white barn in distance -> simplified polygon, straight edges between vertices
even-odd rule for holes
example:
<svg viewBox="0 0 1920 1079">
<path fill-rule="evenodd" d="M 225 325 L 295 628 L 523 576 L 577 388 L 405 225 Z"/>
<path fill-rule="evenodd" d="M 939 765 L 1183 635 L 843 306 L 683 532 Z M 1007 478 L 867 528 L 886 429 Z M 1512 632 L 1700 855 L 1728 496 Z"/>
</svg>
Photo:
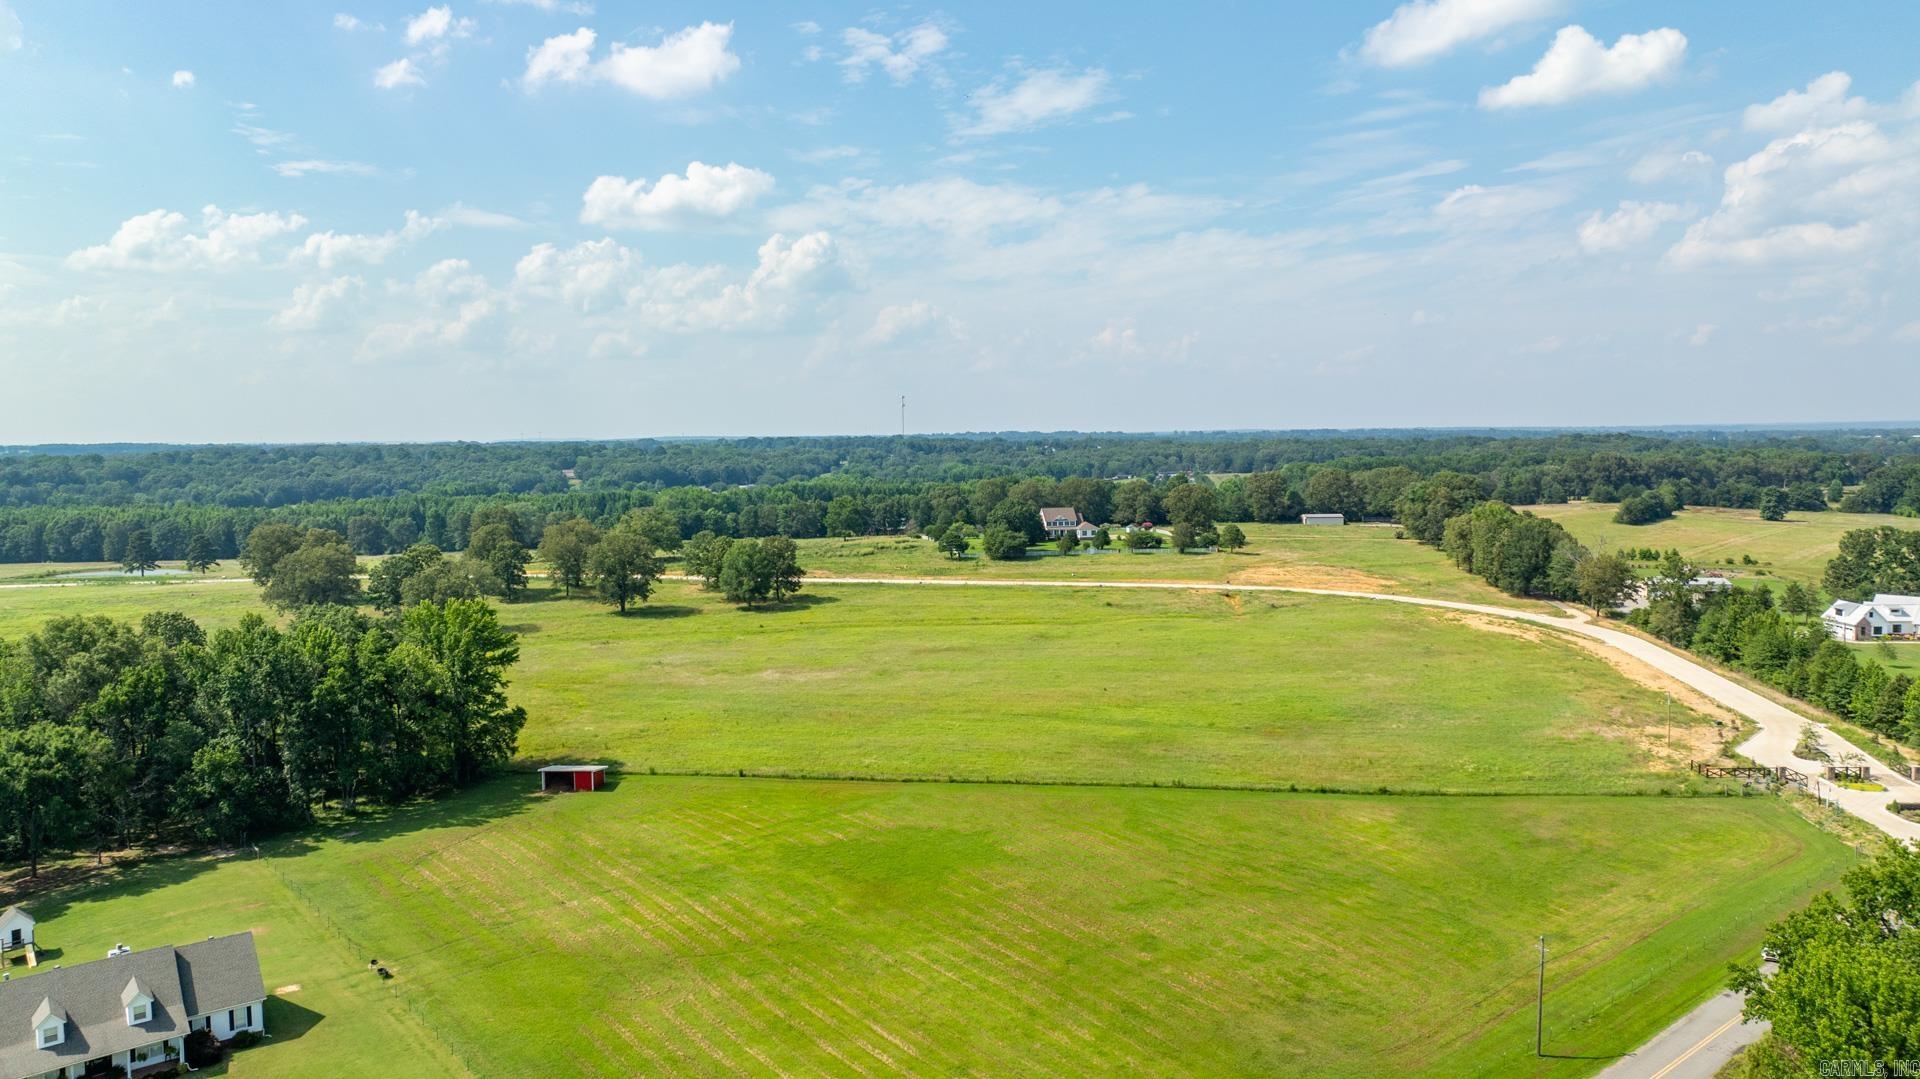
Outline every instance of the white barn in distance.
<svg viewBox="0 0 1920 1079">
<path fill-rule="evenodd" d="M 1300 517 L 1300 523 L 1304 525 L 1323 526 L 1344 526 L 1346 522 L 1345 515 L 1338 513 L 1302 513 Z"/>
</svg>

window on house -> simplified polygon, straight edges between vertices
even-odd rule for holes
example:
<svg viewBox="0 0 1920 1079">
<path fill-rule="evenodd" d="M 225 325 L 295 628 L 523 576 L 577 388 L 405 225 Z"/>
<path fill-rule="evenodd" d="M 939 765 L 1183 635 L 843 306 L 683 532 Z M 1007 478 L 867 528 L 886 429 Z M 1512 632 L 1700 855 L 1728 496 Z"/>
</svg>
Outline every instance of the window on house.
<svg viewBox="0 0 1920 1079">
<path fill-rule="evenodd" d="M 130 1022 L 134 1024 L 145 1023 L 151 1019 L 151 1004 L 146 1002 L 141 1002 L 135 1004 L 129 1011 Z"/>
<path fill-rule="evenodd" d="M 244 1019 L 243 1026 L 250 1028 L 253 1024 L 252 1007 L 253 1006 L 249 1005 L 244 1008 Z"/>
<path fill-rule="evenodd" d="M 53 1024 L 41 1030 L 39 1044 L 42 1048 L 56 1044 L 61 1040 L 62 1029 L 60 1024 Z"/>
</svg>

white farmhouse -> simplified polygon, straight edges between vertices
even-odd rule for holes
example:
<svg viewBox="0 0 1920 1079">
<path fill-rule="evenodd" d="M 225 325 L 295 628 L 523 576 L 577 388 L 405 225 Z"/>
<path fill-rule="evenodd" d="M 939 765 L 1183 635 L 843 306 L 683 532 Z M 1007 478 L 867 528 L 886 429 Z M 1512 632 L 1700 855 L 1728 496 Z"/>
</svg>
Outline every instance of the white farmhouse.
<svg viewBox="0 0 1920 1079">
<path fill-rule="evenodd" d="M 1920 635 L 1920 596 L 1878 594 L 1864 604 L 1838 599 L 1823 613 L 1823 622 L 1831 636 L 1840 641 L 1865 641 L 1888 637 Z"/>
<path fill-rule="evenodd" d="M 1068 534 L 1074 535 L 1078 541 L 1087 542 L 1095 538 L 1099 526 L 1087 520 L 1074 507 L 1044 507 L 1039 510 L 1042 524 L 1049 538 L 1055 539 Z"/>
<path fill-rule="evenodd" d="M 136 951 L 117 948 L 104 959 L 0 981 L 0 1079 L 67 1079 L 105 1073 L 136 1077 L 183 1060 L 187 1034 L 205 1029 L 224 1042 L 242 1031 L 263 1032 L 265 991 L 251 932 L 245 932 L 180 946 L 165 946 Z"/>
</svg>

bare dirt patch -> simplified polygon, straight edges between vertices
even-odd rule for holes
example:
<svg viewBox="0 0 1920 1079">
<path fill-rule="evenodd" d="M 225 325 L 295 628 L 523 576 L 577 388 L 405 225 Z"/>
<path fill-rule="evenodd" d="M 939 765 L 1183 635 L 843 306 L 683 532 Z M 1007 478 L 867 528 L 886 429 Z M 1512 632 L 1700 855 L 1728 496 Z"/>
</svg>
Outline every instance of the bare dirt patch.
<svg viewBox="0 0 1920 1079">
<path fill-rule="evenodd" d="M 1319 588 L 1352 591 L 1384 592 L 1395 588 L 1398 583 L 1390 579 L 1347 568 L 1312 564 L 1259 566 L 1233 572 L 1228 575 L 1228 583 L 1270 585 L 1288 587 Z"/>
</svg>

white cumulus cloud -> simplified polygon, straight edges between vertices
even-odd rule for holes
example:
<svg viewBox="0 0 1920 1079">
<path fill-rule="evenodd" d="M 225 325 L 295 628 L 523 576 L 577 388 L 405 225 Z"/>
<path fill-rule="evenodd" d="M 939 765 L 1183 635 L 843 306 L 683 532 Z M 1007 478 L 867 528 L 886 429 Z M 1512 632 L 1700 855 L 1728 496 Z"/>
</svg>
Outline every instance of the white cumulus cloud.
<svg viewBox="0 0 1920 1079">
<path fill-rule="evenodd" d="M 684 97 L 708 90 L 740 69 L 740 60 L 729 48 L 733 25 L 706 22 L 667 35 L 657 46 L 614 43 L 607 55 L 597 60 L 592 57 L 597 34 L 585 26 L 569 34 L 551 37 L 528 50 L 527 65 L 520 81 L 523 88 L 530 92 L 550 83 L 606 82 L 648 99 L 661 100 Z"/>
<path fill-rule="evenodd" d="M 473 19 L 465 18 L 455 18 L 449 6 L 442 5 L 429 8 L 425 11 L 408 19 L 404 33 L 404 39 L 408 45 L 413 46 L 450 37 L 465 37 L 470 35 L 474 27 Z"/>
<path fill-rule="evenodd" d="M 1771 139 L 1763 148 L 1725 168 L 1721 203 L 1713 213 L 1693 224 L 1668 253 L 1669 264 L 1684 268 L 1716 263 L 1754 265 L 1852 256 L 1876 244 L 1910 247 L 1920 239 L 1920 125 L 1894 111 L 1883 111 L 1883 120 L 1854 119 L 1827 126 L 1819 122 L 1820 110 L 1802 113 L 1814 121 L 1811 127 Z"/>
<path fill-rule="evenodd" d="M 176 89 L 184 89 L 193 87 L 197 81 L 195 75 L 191 70 L 175 70 L 171 77 L 171 86 Z"/>
<path fill-rule="evenodd" d="M 1481 107 L 1492 109 L 1555 105 L 1592 95 L 1632 92 L 1673 76 L 1684 60 L 1688 41 L 1679 30 L 1664 27 L 1641 34 L 1623 34 L 1610 48 L 1579 26 L 1566 26 L 1557 33 L 1551 45 L 1529 74 L 1517 76 L 1502 86 L 1484 88 L 1478 97 Z"/>
<path fill-rule="evenodd" d="M 724 219 L 747 207 L 774 187 L 774 177 L 762 171 L 732 162 L 720 167 L 696 161 L 689 163 L 684 175 L 668 173 L 655 181 L 606 175 L 596 178 L 585 191 L 580 219 L 584 223 L 616 228 L 664 228 L 694 218 Z"/>
<path fill-rule="evenodd" d="M 5 2 L 0 2 L 0 52 L 18 51 L 23 46 L 23 27 L 20 19 Z"/>
<path fill-rule="evenodd" d="M 1107 72 L 1097 68 L 1083 71 L 1048 69 L 1029 72 L 1011 83 L 997 81 L 971 93 L 969 103 L 975 111 L 974 118 L 959 128 L 957 133 L 964 136 L 983 136 L 1028 130 L 1065 118 L 1110 99 L 1110 78 Z"/>
<path fill-rule="evenodd" d="M 1742 126 L 1749 131 L 1772 133 L 1796 131 L 1815 124 L 1828 125 L 1863 116 L 1869 111 L 1865 98 L 1848 96 L 1852 80 L 1847 72 L 1835 71 L 1820 76 L 1809 83 L 1805 90 L 1791 90 L 1764 104 L 1751 105 L 1743 111 Z"/>
<path fill-rule="evenodd" d="M 306 225 L 302 215 L 267 212 L 235 215 L 210 204 L 202 209 L 198 232 L 184 213 L 157 209 L 125 220 L 106 243 L 77 250 L 67 257 L 68 266 L 75 269 L 178 270 L 225 269 L 257 262 L 262 248 L 271 241 Z"/>
<path fill-rule="evenodd" d="M 1462 45 L 1484 40 L 1520 25 L 1558 14 L 1565 4 L 1560 0 L 1416 0 L 1401 5 L 1385 20 L 1368 29 L 1361 47 L 1361 57 L 1375 64 L 1388 67 L 1406 67 L 1430 61 Z"/>
<path fill-rule="evenodd" d="M 908 83 L 927 61 L 947 47 L 949 40 L 945 32 L 931 22 L 924 22 L 891 37 L 861 28 L 847 28 L 841 37 L 849 52 L 840 62 L 847 81 L 862 82 L 872 67 L 879 67 L 897 84 Z"/>
<path fill-rule="evenodd" d="M 872 325 L 860 338 L 863 343 L 874 346 L 881 346 L 919 338 L 942 331 L 957 335 L 960 331 L 959 324 L 933 304 L 925 300 L 916 299 L 910 303 L 886 306 L 878 312 Z"/>
<path fill-rule="evenodd" d="M 370 234 L 337 233 L 331 230 L 309 234 L 299 248 L 294 249 L 290 256 L 291 261 L 310 263 L 325 271 L 331 269 L 337 264 L 347 262 L 378 264 L 400 250 L 446 226 L 447 221 L 408 210 L 405 216 L 405 223 L 399 230 Z"/>
<path fill-rule="evenodd" d="M 1579 227 L 1578 240 L 1584 250 L 1595 253 L 1621 250 L 1644 243 L 1655 235 L 1662 225 L 1686 219 L 1690 214 L 1687 208 L 1676 204 L 1655 202 L 1622 201 L 1616 210 L 1610 214 L 1595 210 Z"/>
<path fill-rule="evenodd" d="M 364 286 L 363 279 L 353 276 L 341 276 L 325 282 L 297 286 L 288 304 L 269 319 L 269 325 L 276 329 L 291 332 L 308 332 L 332 326 L 352 301 L 360 296 Z"/>
<path fill-rule="evenodd" d="M 401 58 L 381 67 L 375 71 L 373 78 L 374 86 L 383 89 L 395 89 L 407 86 L 424 86 L 426 81 L 423 74 L 411 58 Z"/>
</svg>

